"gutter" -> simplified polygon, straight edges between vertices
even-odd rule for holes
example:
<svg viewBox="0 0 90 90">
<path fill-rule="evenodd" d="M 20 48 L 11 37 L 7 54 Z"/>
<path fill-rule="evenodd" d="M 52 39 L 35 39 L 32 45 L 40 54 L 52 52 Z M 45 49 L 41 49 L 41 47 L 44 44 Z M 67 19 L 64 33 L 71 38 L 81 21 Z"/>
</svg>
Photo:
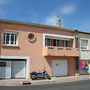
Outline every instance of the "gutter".
<svg viewBox="0 0 90 90">
<path fill-rule="evenodd" d="M 16 21 L 12 20 L 0 19 L 0 23 L 1 23 L 14 24 L 23 25 L 31 26 L 44 28 L 49 28 L 55 30 L 60 30 L 64 31 L 75 32 L 75 30 L 74 29 L 62 28 L 55 26 L 46 25 L 33 23 L 27 22 Z"/>
</svg>

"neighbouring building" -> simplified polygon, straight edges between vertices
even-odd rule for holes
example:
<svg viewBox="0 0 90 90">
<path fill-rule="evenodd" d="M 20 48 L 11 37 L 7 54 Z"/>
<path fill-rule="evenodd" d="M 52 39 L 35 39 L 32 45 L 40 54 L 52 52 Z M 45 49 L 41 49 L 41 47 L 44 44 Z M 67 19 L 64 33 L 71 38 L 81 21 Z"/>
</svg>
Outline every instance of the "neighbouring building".
<svg viewBox="0 0 90 90">
<path fill-rule="evenodd" d="M 84 61 L 86 65 L 90 64 L 90 33 L 86 32 L 79 31 L 78 34 L 78 46 L 80 49 L 80 54 L 79 61 Z M 88 74 L 88 71 L 84 70 L 79 68 L 79 74 L 81 75 Z"/>
<path fill-rule="evenodd" d="M 76 30 L 69 29 L 60 27 L 60 19 L 58 22 L 58 26 L 40 25 L 41 24 L 28 23 L 15 21 L 7 20 L 0 19 L 0 78 L 26 78 L 26 79 L 30 78 L 30 73 L 33 71 L 39 72 L 42 70 L 46 70 L 49 74 L 51 76 L 74 76 L 76 73 L 76 65 L 77 59 L 80 55 L 80 53 L 79 48 L 76 48 L 76 41 L 75 32 Z M 82 60 L 84 57 L 82 54 Z M 86 57 L 89 58 L 89 57 L 90 56 Z M 83 52 L 81 53 L 83 54 Z"/>
</svg>

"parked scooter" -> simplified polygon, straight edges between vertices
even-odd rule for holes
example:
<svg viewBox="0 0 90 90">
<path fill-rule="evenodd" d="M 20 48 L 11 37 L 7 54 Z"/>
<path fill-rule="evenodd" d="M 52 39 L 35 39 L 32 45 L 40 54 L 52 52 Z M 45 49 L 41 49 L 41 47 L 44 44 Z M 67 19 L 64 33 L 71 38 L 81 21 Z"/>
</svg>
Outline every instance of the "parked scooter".
<svg viewBox="0 0 90 90">
<path fill-rule="evenodd" d="M 41 73 L 33 72 L 29 74 L 31 74 L 31 78 L 32 80 L 36 80 L 38 78 L 47 79 L 51 79 L 50 75 L 45 71 L 41 71 Z"/>
</svg>

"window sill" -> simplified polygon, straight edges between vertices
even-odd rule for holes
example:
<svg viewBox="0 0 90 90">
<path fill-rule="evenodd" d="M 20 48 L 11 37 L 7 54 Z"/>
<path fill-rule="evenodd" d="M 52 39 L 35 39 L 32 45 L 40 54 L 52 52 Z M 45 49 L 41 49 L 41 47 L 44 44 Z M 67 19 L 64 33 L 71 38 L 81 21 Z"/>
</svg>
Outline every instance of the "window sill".
<svg viewBox="0 0 90 90">
<path fill-rule="evenodd" d="M 19 46 L 15 45 L 1 45 L 1 47 L 10 47 L 19 48 Z"/>
<path fill-rule="evenodd" d="M 90 49 L 80 49 L 83 51 L 90 51 Z"/>
</svg>

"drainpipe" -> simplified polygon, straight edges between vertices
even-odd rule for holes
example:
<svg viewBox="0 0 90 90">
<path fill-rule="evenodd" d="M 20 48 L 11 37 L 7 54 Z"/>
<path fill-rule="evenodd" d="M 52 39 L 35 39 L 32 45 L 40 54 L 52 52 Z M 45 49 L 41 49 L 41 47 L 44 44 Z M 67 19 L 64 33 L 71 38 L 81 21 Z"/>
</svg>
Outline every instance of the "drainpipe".
<svg viewBox="0 0 90 90">
<path fill-rule="evenodd" d="M 79 48 L 79 39 L 78 36 L 79 38 L 78 30 L 75 30 L 75 47 L 78 48 Z M 76 74 L 78 77 L 79 73 L 79 57 L 77 57 L 76 60 Z"/>
<path fill-rule="evenodd" d="M 78 30 L 75 30 L 75 47 L 78 48 L 79 48 L 79 44 L 78 37 Z"/>
<path fill-rule="evenodd" d="M 1 38 L 1 28 L 0 31 L 0 60 L 1 58 L 1 42 L 2 44 L 1 40 L 2 36 Z"/>
</svg>

